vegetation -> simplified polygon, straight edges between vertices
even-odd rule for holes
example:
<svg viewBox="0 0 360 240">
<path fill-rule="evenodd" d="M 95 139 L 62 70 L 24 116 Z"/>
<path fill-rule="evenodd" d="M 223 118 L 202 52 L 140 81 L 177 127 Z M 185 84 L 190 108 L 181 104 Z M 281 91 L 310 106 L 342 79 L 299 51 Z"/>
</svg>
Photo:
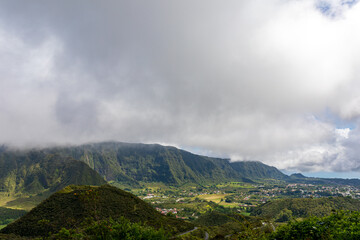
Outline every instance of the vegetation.
<svg viewBox="0 0 360 240">
<path fill-rule="evenodd" d="M 84 186 L 76 186 L 72 185 L 67 187 L 51 196 L 29 212 L 29 213 L 1 230 L 2 233 L 10 234 L 11 233 L 22 236 L 46 236 L 50 233 L 56 233 L 63 228 L 74 229 L 90 219 L 97 221 L 107 220 L 110 218 L 117 220 L 123 217 L 134 223 L 142 222 L 144 224 L 158 229 L 162 228 L 171 234 L 182 232 L 193 228 L 192 224 L 170 217 L 162 215 L 152 208 L 152 207 L 135 196 L 131 194 L 111 186 L 105 185 L 100 187 Z"/>
<path fill-rule="evenodd" d="M 302 221 L 292 221 L 285 225 L 281 226 L 273 233 L 269 237 L 269 239 L 285 240 L 290 239 L 327 239 L 329 240 L 336 239 L 340 240 L 345 239 L 360 239 L 360 212 L 340 211 L 341 212 L 334 213 L 329 216 L 323 217 L 311 217 L 306 219 Z"/>
<path fill-rule="evenodd" d="M 74 147 L 44 149 L 45 153 L 60 154 L 66 157 L 70 157 L 85 162 L 92 168 L 98 172 L 108 181 L 112 181 L 126 183 L 132 187 L 138 187 L 141 182 L 159 182 L 179 186 L 188 183 L 196 183 L 202 185 L 210 183 L 219 183 L 229 181 L 253 182 L 248 178 L 269 178 L 278 177 L 282 179 L 287 177 L 277 169 L 258 162 L 230 163 L 228 159 L 212 158 L 193 154 L 173 147 L 163 146 L 155 144 L 134 144 L 114 142 L 108 142 L 106 143 L 90 144 Z"/>
<path fill-rule="evenodd" d="M 132 223 L 127 218 L 122 217 L 115 221 L 111 219 L 107 220 L 95 221 L 90 221 L 89 223 L 83 224 L 80 228 L 74 229 L 69 229 L 63 228 L 56 234 L 51 235 L 49 239 L 67 240 L 74 239 L 104 239 L 108 240 L 117 239 L 149 240 L 165 240 L 169 238 L 168 234 L 162 229 L 157 230 L 151 227 L 138 223 Z"/>
<path fill-rule="evenodd" d="M 243 162 L 232 162 L 231 164 L 232 168 L 239 172 L 241 172 L 242 176 L 247 178 L 254 179 L 276 179 L 285 180 L 289 178 L 288 176 L 284 174 L 274 167 L 271 167 L 264 164 L 260 162 L 247 162 L 241 161 Z"/>
<path fill-rule="evenodd" d="M 251 213 L 254 216 L 259 216 L 267 218 L 275 218 L 277 221 L 282 222 L 291 220 L 293 218 L 303 218 L 312 216 L 316 216 L 320 217 L 325 216 L 330 214 L 336 210 L 345 210 L 360 211 L 360 200 L 354 199 L 347 197 L 330 197 L 328 198 L 318 198 L 314 199 L 310 198 L 292 199 L 282 199 L 268 202 L 253 209 Z"/>
<path fill-rule="evenodd" d="M 5 151 L 0 154 L 0 194 L 1 204 L 9 207 L 18 208 L 30 209 L 35 206 L 44 199 L 52 194 L 70 184 L 78 184 L 101 185 L 106 183 L 101 176 L 85 164 L 68 157 L 64 157 L 57 154 L 47 154 L 41 151 Z"/>
<path fill-rule="evenodd" d="M 259 236 L 263 234 L 268 230 L 263 223 L 266 222 L 262 219 L 257 217 L 247 217 L 237 213 L 233 212 L 228 212 L 224 213 L 216 211 L 210 211 L 200 216 L 197 220 L 193 222 L 198 226 L 205 226 L 207 231 L 212 237 L 221 239 L 231 235 L 232 237 L 239 236 L 240 232 L 242 236 Z"/>
<path fill-rule="evenodd" d="M 195 184 L 200 187 L 234 182 L 241 183 L 255 184 L 260 182 L 273 183 L 299 182 L 329 184 L 349 184 L 353 186 L 360 186 L 360 180 L 326 179 L 307 178 L 296 173 L 290 177 L 282 173 L 277 169 L 258 162 L 231 162 L 227 159 L 213 158 L 197 155 L 172 147 L 150 144 L 134 144 L 114 142 L 106 142 L 104 143 L 90 144 L 78 146 L 26 150 L 28 151 L 10 150 L 3 146 L 0 155 L 0 206 L 25 209 L 29 210 L 56 191 L 70 184 L 88 185 L 100 185 L 105 183 L 102 177 L 116 186 L 129 189 L 141 188 L 150 183 L 164 184 L 168 186 L 182 187 L 191 184 Z M 299 192 L 289 192 L 286 194 L 299 196 Z M 221 204 L 232 203 L 231 198 Z"/>
<path fill-rule="evenodd" d="M 26 214 L 27 212 L 23 210 L 12 209 L 8 208 L 0 207 L 0 226 L 3 225 L 5 226 L 13 221 Z"/>
<path fill-rule="evenodd" d="M 202 239 L 208 235 L 212 239 L 280 239 L 281 231 L 299 231 L 299 239 L 315 239 L 320 236 L 326 239 L 340 239 L 345 236 L 335 232 L 320 232 L 312 230 L 320 220 L 332 226 L 326 217 L 338 209 L 356 211 L 360 210 L 360 201 L 352 198 L 360 198 L 360 181 L 352 179 L 330 179 L 308 178 L 300 174 L 286 176 L 276 169 L 258 162 L 245 162 L 231 163 L 226 159 L 211 158 L 197 155 L 171 147 L 166 147 L 159 145 L 133 144 L 110 142 L 108 143 L 90 144 L 74 147 L 50 148 L 40 150 L 14 151 L 3 148 L 0 152 L 0 205 L 15 208 L 30 209 L 42 201 L 44 201 L 24 216 L 12 223 L 18 216 L 11 216 L 2 211 L 10 211 L 15 214 L 15 210 L 0 208 L 0 239 L 24 239 L 37 237 L 55 239 L 110 239 L 123 238 L 142 239 L 165 239 L 172 236 L 178 239 Z M 344 219 L 342 223 L 335 223 L 354 234 L 345 237 L 356 237 L 356 227 L 351 228 L 344 223 L 349 219 L 357 220 L 355 213 L 343 212 L 332 219 Z M 113 186 L 107 185 L 95 187 L 106 183 L 102 176 Z M 176 235 L 192 230 L 196 226 L 195 230 L 180 236 Z M 77 186 L 68 184 L 84 184 L 88 186 Z M 117 189 L 122 188 L 134 194 Z M 275 227 L 279 227 L 276 232 L 272 233 Z"/>
</svg>

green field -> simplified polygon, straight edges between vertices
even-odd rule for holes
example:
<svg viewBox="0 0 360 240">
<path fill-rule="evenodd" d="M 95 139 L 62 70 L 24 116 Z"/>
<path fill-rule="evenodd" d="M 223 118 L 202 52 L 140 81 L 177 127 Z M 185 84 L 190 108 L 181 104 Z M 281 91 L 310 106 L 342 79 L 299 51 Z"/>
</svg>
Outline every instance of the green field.
<svg viewBox="0 0 360 240">
<path fill-rule="evenodd" d="M 244 189 L 254 188 L 254 186 L 250 184 L 242 182 L 229 182 L 227 183 L 217 184 L 216 187 L 221 188 L 229 187 L 236 188 L 246 188 Z"/>
<path fill-rule="evenodd" d="M 220 206 L 232 208 L 240 206 L 238 205 L 240 204 L 236 202 L 232 203 L 228 203 L 224 201 L 221 202 L 217 204 L 221 205 Z"/>
<path fill-rule="evenodd" d="M 223 199 L 229 194 L 206 194 L 204 195 L 199 195 L 198 198 L 203 199 L 209 201 L 215 202 L 216 203 L 220 203 L 222 199 Z"/>
</svg>

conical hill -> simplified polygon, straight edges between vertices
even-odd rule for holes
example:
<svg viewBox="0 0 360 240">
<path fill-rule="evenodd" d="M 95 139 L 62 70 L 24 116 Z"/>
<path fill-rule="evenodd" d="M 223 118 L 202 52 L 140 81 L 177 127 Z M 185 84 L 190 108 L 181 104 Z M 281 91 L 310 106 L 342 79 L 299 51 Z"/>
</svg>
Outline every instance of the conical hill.
<svg viewBox="0 0 360 240">
<path fill-rule="evenodd" d="M 58 232 L 61 228 L 74 229 L 81 226 L 90 219 L 97 221 L 110 218 L 116 220 L 122 216 L 128 219 L 132 222 L 141 222 L 147 225 L 157 228 L 162 227 L 170 233 L 182 232 L 187 230 L 193 228 L 193 225 L 184 221 L 162 215 L 146 203 L 134 195 L 109 185 L 104 185 L 99 187 L 91 186 L 81 186 L 71 185 L 57 192 L 41 203 L 24 216 L 0 231 L 6 234 L 12 233 L 22 236 L 47 236 L 49 232 L 54 233 Z"/>
</svg>

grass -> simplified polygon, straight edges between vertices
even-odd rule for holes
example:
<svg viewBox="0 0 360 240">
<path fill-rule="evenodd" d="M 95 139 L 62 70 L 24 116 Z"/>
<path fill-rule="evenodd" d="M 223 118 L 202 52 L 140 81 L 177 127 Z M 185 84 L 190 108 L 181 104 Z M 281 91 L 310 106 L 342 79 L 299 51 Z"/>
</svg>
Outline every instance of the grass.
<svg viewBox="0 0 360 240">
<path fill-rule="evenodd" d="M 241 212 L 242 215 L 246 216 L 250 216 L 250 213 L 248 212 Z"/>
<path fill-rule="evenodd" d="M 4 206 L 9 202 L 15 200 L 15 198 L 13 197 L 4 196 L 0 195 L 0 207 Z"/>
<path fill-rule="evenodd" d="M 240 204 L 236 202 L 234 203 L 227 203 L 224 201 L 219 203 L 218 204 L 225 207 L 230 207 L 231 208 L 240 206 L 238 205 Z"/>
<path fill-rule="evenodd" d="M 196 196 L 201 199 L 203 199 L 208 201 L 212 201 L 216 203 L 220 203 L 222 198 L 223 200 L 225 197 L 226 196 L 230 194 L 205 194 L 203 195 Z"/>
<path fill-rule="evenodd" d="M 31 197 L 24 197 L 18 198 L 12 201 L 7 202 L 4 206 L 5 207 L 14 209 L 25 210 L 29 211 L 30 210 L 39 204 L 39 202 L 40 202 L 45 199 L 45 196 L 35 196 Z"/>
<path fill-rule="evenodd" d="M 0 225 L 0 229 L 1 229 L 7 226 L 8 225 Z"/>
<path fill-rule="evenodd" d="M 255 187 L 251 184 L 240 182 L 232 182 L 228 183 L 218 184 L 215 186 L 219 188 L 230 187 L 237 188 L 241 188 L 248 189 L 253 188 Z"/>
</svg>

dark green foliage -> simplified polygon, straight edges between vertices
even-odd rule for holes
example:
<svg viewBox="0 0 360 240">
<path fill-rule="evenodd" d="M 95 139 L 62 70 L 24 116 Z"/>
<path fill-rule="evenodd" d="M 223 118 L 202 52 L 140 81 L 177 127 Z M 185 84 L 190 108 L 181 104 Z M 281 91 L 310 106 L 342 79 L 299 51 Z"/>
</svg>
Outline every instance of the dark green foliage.
<svg viewBox="0 0 360 240">
<path fill-rule="evenodd" d="M 0 207 L 0 225 L 4 225 L 8 224 L 14 220 L 26 214 L 27 212 L 23 210 L 12 209 L 8 208 Z"/>
<path fill-rule="evenodd" d="M 221 226 L 221 225 L 233 223 L 240 224 L 242 228 L 245 228 L 250 226 L 254 227 L 258 227 L 261 226 L 261 218 L 253 217 L 247 217 L 237 213 L 222 213 L 218 211 L 210 211 L 202 215 L 197 219 L 193 222 L 197 225 L 210 227 L 208 226 Z"/>
<path fill-rule="evenodd" d="M 263 224 L 264 220 L 256 217 L 247 217 L 240 214 L 234 213 L 228 213 L 224 214 L 217 211 L 210 211 L 205 214 L 201 215 L 194 223 L 200 226 L 205 226 L 208 232 L 209 232 L 213 239 L 223 239 L 227 236 L 231 236 L 230 240 L 231 239 L 259 239 L 265 236 L 265 232 L 271 232 L 271 228 L 269 231 L 269 226 Z"/>
<path fill-rule="evenodd" d="M 360 239 L 360 212 L 348 212 L 340 212 L 334 213 L 329 216 L 320 218 L 318 217 L 311 217 L 306 219 L 302 221 L 293 221 L 289 223 L 278 228 L 274 233 L 270 235 L 269 239 L 285 240 L 290 239 L 326 239 L 330 240 L 335 239 L 339 240 L 348 239 Z"/>
<path fill-rule="evenodd" d="M 291 210 L 284 208 L 286 209 L 281 210 L 281 212 L 275 217 L 275 221 L 278 222 L 287 222 L 293 219 L 293 215 Z"/>
<path fill-rule="evenodd" d="M 236 220 L 230 216 L 226 214 L 215 211 L 210 211 L 212 212 L 208 212 L 202 215 L 197 219 L 193 222 L 197 225 L 208 226 L 219 226 L 229 222 L 236 222 L 240 220 Z M 244 222 L 245 217 L 241 216 L 242 219 L 239 221 L 243 220 Z"/>
<path fill-rule="evenodd" d="M 111 219 L 94 222 L 89 223 L 75 230 L 71 229 L 62 228 L 58 233 L 51 236 L 50 239 L 66 240 L 77 239 L 96 239 L 109 240 L 122 239 L 145 240 L 164 240 L 168 239 L 168 237 L 163 229 L 157 230 L 151 227 L 138 223 L 133 223 L 122 217 L 115 221 Z"/>
<path fill-rule="evenodd" d="M 49 232 L 56 233 L 62 228 L 73 229 L 80 225 L 90 218 L 97 221 L 111 218 L 115 220 L 124 217 L 132 222 L 140 222 L 158 229 L 162 227 L 166 230 L 171 233 L 181 232 L 193 228 L 192 224 L 169 217 L 164 216 L 157 212 L 149 205 L 134 195 L 108 185 L 99 187 L 83 186 L 76 186 L 72 185 L 54 194 L 33 209 L 27 214 L 0 231 L 4 233 L 13 233 L 22 236 L 46 236 Z"/>
<path fill-rule="evenodd" d="M 0 232 L 0 239 L 3 240 L 28 240 L 33 238 L 31 238 L 18 236 L 13 234 L 1 234 Z"/>
<path fill-rule="evenodd" d="M 275 218 L 279 220 L 281 213 L 286 209 L 291 211 L 293 217 L 297 218 L 301 217 L 318 216 L 320 217 L 328 215 L 334 210 L 349 210 L 356 211 L 360 210 L 360 201 L 358 200 L 345 197 L 331 197 L 329 198 L 319 198 L 313 199 L 309 198 L 293 199 L 284 199 L 268 202 L 258 207 L 254 208 L 251 214 L 254 216 L 260 216 L 268 218 Z"/>
</svg>

